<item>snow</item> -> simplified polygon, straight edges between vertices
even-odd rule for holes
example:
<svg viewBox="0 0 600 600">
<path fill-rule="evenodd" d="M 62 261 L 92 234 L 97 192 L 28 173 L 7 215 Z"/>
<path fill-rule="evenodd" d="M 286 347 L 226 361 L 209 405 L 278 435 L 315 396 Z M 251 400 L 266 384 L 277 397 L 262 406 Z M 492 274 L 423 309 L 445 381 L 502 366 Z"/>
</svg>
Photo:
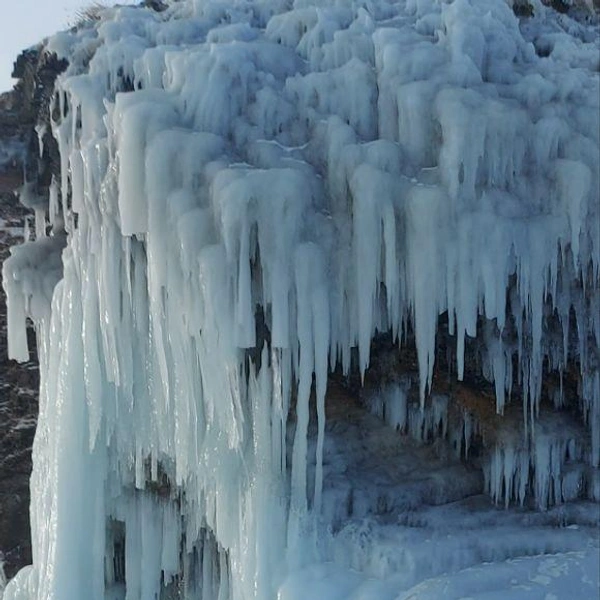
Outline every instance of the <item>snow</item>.
<svg viewBox="0 0 600 600">
<path fill-rule="evenodd" d="M 3 600 L 149 599 L 170 596 L 224 600 L 437 597 L 445 585 L 458 596 L 512 592 L 560 596 L 577 579 L 584 595 L 596 577 L 593 526 L 554 535 L 547 527 L 531 545 L 524 523 L 503 529 L 496 547 L 484 547 L 454 528 L 435 554 L 427 550 L 442 530 L 444 505 L 487 490 L 492 500 L 505 506 L 531 497 L 541 511 L 580 497 L 583 480 L 597 503 L 600 454 L 600 376 L 596 357 L 600 330 L 600 259 L 598 147 L 598 41 L 584 25 L 557 19 L 545 7 L 523 28 L 504 0 L 303 2 L 182 0 L 157 13 L 142 7 L 106 8 L 97 21 L 50 39 L 46 46 L 71 62 L 57 82 L 52 127 L 61 154 L 61 178 L 51 186 L 47 207 L 25 189 L 21 200 L 36 209 L 36 239 L 15 247 L 2 272 L 8 303 L 10 356 L 27 361 L 26 315 L 36 323 L 42 382 L 32 481 L 33 565 L 8 584 Z M 449 428 L 449 396 L 432 392 L 441 315 L 454 339 L 452 367 L 463 380 L 468 350 L 476 341 L 481 371 L 495 385 L 497 413 L 515 408 L 514 389 L 521 390 L 520 426 L 495 446 L 483 477 L 460 464 L 479 428 L 468 416 Z M 340 441 L 326 413 L 328 374 L 336 368 L 349 375 L 355 347 L 362 379 L 371 361 L 371 339 L 383 331 L 401 345 L 414 336 L 418 361 L 418 402 L 409 401 L 407 381 L 380 393 L 371 407 L 391 426 L 384 435 L 376 417 L 360 414 Z M 564 431 L 544 420 L 542 385 L 548 371 L 562 373 L 577 364 L 584 424 Z M 381 518 L 400 519 L 423 504 L 435 506 L 429 539 Z M 441 462 L 420 445 L 441 433 L 458 454 Z M 372 518 L 378 521 L 368 549 L 359 533 Z M 480 507 L 474 510 L 475 532 L 491 517 Z M 446 517 L 460 523 L 466 513 L 456 506 Z M 556 563 L 566 570 L 559 578 L 546 571 Z"/>
<path fill-rule="evenodd" d="M 520 598 L 552 600 L 569 597 L 592 598 L 597 591 L 597 587 L 593 579 L 589 579 L 589 574 L 596 572 L 599 557 L 597 551 L 591 551 L 544 557 L 536 557 L 511 560 L 500 566 L 487 564 L 460 572 L 450 578 L 434 579 L 421 584 L 399 596 L 398 600 L 410 598 L 416 596 L 425 600 L 432 598 L 439 598 L 442 593 L 448 597 L 464 596 L 494 598 L 506 598 L 508 593 Z"/>
<path fill-rule="evenodd" d="M 440 598 L 461 598 L 467 600 L 479 598 L 493 599 L 516 598 L 544 600 L 557 600 L 561 598 L 594 598 L 598 588 L 588 574 L 597 571 L 598 551 L 589 551 L 539 557 L 530 557 L 511 560 L 498 564 L 487 564 L 459 571 L 450 576 L 429 579 L 397 595 L 393 584 L 381 585 L 374 578 L 361 583 L 355 572 L 346 572 L 329 565 L 309 567 L 298 575 L 298 579 L 287 581 L 278 600 L 300 600 L 304 598 L 330 598 L 334 600 L 362 600 L 366 598 L 379 598 L 383 600 L 432 600 Z"/>
</svg>

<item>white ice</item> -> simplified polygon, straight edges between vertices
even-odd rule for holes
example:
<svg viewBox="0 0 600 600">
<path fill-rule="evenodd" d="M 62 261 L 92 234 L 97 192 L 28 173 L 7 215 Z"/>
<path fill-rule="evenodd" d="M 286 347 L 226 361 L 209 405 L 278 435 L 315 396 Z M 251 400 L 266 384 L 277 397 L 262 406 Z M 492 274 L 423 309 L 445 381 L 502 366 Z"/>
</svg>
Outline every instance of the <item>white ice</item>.
<svg viewBox="0 0 600 600">
<path fill-rule="evenodd" d="M 385 331 L 400 345 L 415 335 L 420 406 L 408 406 L 405 387 L 388 392 L 381 414 L 390 426 L 425 442 L 431 431 L 446 431 L 448 398 L 435 396 L 431 405 L 439 318 L 444 314 L 456 347 L 455 370 L 463 379 L 467 345 L 477 338 L 482 371 L 495 384 L 497 413 L 503 414 L 517 385 L 522 391 L 524 445 L 499 448 L 485 480 L 492 499 L 502 504 L 520 500 L 522 485 L 533 485 L 540 509 L 575 496 L 578 483 L 561 471 L 567 451 L 596 473 L 600 462 L 600 378 L 597 358 L 600 335 L 599 120 L 597 29 L 556 16 L 538 2 L 532 22 L 522 28 L 505 0 L 312 1 L 258 0 L 171 0 L 162 13 L 143 6 L 108 8 L 79 28 L 50 37 L 45 47 L 71 63 L 56 83 L 52 127 L 61 155 L 61 178 L 50 187 L 48 207 L 24 191 L 23 200 L 36 209 L 37 239 L 14 248 L 2 271 L 8 302 L 10 356 L 28 361 L 25 317 L 36 323 L 41 374 L 40 411 L 31 483 L 33 564 L 9 583 L 2 600 L 146 600 L 173 597 L 225 600 L 323 598 L 437 597 L 444 582 L 417 580 L 440 575 L 423 544 L 404 553 L 416 580 L 400 582 L 382 568 L 405 540 L 381 541 L 365 569 L 350 572 L 330 538 L 328 486 L 327 375 L 338 366 L 348 374 L 356 347 L 361 377 L 370 363 L 370 340 Z M 580 447 L 547 438 L 536 424 L 547 370 L 562 373 L 570 363 L 579 366 L 581 407 L 590 441 Z M 474 550 L 448 570 L 476 569 L 444 580 L 462 595 L 484 593 L 488 570 L 504 583 L 507 566 L 473 566 Z M 587 548 L 589 534 L 577 533 L 574 546 L 552 545 L 565 566 L 592 579 L 597 548 Z M 548 552 L 544 546 L 526 553 L 522 532 L 510 541 L 514 555 Z M 516 561 L 515 570 L 546 569 L 548 558 Z M 473 429 L 467 423 L 460 430 L 467 450 Z M 461 550 L 447 546 L 438 563 Z M 343 548 L 349 553 L 362 543 L 353 538 Z"/>
</svg>

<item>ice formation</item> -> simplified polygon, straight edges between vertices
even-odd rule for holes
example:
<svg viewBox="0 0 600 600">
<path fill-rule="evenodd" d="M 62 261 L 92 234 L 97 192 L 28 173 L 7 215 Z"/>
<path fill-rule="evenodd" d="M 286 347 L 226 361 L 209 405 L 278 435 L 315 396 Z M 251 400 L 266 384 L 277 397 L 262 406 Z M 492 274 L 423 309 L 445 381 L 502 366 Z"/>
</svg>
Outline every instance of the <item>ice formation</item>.
<svg viewBox="0 0 600 600">
<path fill-rule="evenodd" d="M 446 317 L 458 378 L 464 378 L 466 346 L 476 339 L 483 374 L 495 384 L 497 412 L 501 414 L 519 387 L 525 439 L 496 449 L 486 472 L 486 487 L 497 502 L 521 501 L 528 485 L 542 508 L 575 495 L 577 486 L 562 477 L 566 453 L 596 472 L 600 462 L 600 262 L 598 42 L 582 24 L 556 20 L 542 7 L 526 32 L 504 0 L 338 0 L 172 0 L 161 13 L 142 7 L 105 9 L 96 20 L 50 38 L 45 47 L 70 63 L 56 85 L 52 129 L 60 147 L 61 177 L 51 188 L 48 208 L 36 211 L 36 240 L 17 247 L 3 269 L 9 305 L 11 357 L 27 359 L 26 315 L 36 322 L 42 381 L 32 480 L 33 564 L 8 585 L 3 600 L 201 598 L 205 600 L 393 598 L 425 576 L 437 575 L 425 550 L 419 556 L 425 566 L 402 581 L 379 582 L 372 562 L 345 563 L 326 531 L 338 500 L 324 490 L 327 375 L 337 367 L 349 374 L 358 348 L 357 366 L 363 377 L 369 364 L 371 339 L 379 332 L 390 332 L 397 344 L 416 343 L 420 407 L 409 408 L 404 388 L 397 386 L 382 415 L 390 425 L 424 438 L 446 426 L 449 399 L 436 395 L 430 404 L 440 317 Z M 544 374 L 569 368 L 579 368 L 581 409 L 592 442 L 547 439 L 538 418 Z M 454 446 L 467 451 L 472 430 L 466 421 Z M 448 569 L 471 566 L 466 558 Z"/>
</svg>

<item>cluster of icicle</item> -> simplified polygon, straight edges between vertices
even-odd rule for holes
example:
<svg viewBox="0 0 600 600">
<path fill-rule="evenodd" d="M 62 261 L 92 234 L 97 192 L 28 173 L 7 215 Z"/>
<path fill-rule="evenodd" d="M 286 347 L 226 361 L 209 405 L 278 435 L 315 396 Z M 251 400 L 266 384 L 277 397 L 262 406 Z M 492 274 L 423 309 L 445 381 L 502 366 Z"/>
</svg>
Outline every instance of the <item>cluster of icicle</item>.
<svg viewBox="0 0 600 600">
<path fill-rule="evenodd" d="M 522 37 L 516 17 L 503 0 L 312 1 L 304 0 L 172 0 L 161 13 L 142 7 L 106 9 L 74 30 L 50 37 L 46 48 L 71 64 L 57 82 L 53 129 L 61 154 L 61 181 L 53 186 L 46 218 L 58 233 L 44 238 L 46 227 L 37 225 L 38 239 L 15 249 L 3 270 L 9 305 L 11 357 L 26 359 L 25 315 L 37 321 L 42 384 L 32 483 L 33 563 L 6 588 L 5 599 L 103 600 L 108 593 L 131 600 L 169 597 L 238 600 L 274 598 L 289 574 L 319 557 L 312 527 L 320 506 L 327 374 L 337 364 L 348 373 L 353 348 L 358 347 L 360 372 L 368 368 L 370 341 L 376 331 L 390 331 L 398 341 L 413 330 L 419 359 L 421 399 L 431 385 L 438 317 L 447 311 L 451 334 L 457 337 L 458 377 L 463 376 L 465 336 L 477 336 L 478 318 L 490 322 L 485 339 L 501 412 L 513 380 L 522 385 L 525 407 L 534 418 L 540 397 L 543 368 L 562 370 L 572 358 L 582 366 L 584 409 L 593 430 L 593 465 L 600 461 L 600 380 L 590 352 L 600 337 L 600 288 L 598 178 L 597 46 L 559 32 L 544 37 L 544 58 Z M 315 456 L 307 455 L 311 406 L 319 426 Z M 122 535 L 127 591 L 119 587 L 121 560 L 115 553 Z M 551 318 L 558 321 L 564 336 L 550 339 L 544 334 Z M 578 343 L 568 343 L 573 314 L 577 322 Z M 307 463 L 316 464 L 316 481 L 307 483 Z M 294 420 L 293 436 L 286 441 L 289 414 Z M 314 381 L 316 403 L 309 402 Z"/>
<path fill-rule="evenodd" d="M 596 470 L 590 468 L 588 441 L 583 428 L 558 413 L 545 412 L 536 419 L 534 436 L 523 436 L 522 424 L 513 418 L 501 423 L 482 424 L 476 414 L 460 406 L 451 412 L 452 394 L 433 394 L 424 409 L 409 399 L 411 384 L 410 376 L 370 392 L 365 399 L 366 407 L 391 427 L 421 443 L 435 443 L 440 440 L 446 440 L 456 456 L 468 459 L 473 446 L 477 444 L 484 446 L 478 452 L 485 455 L 479 458 L 484 476 L 484 488 L 494 502 L 507 506 L 514 501 L 523 506 L 527 499 L 534 499 L 538 508 L 544 510 L 551 505 L 583 497 L 600 501 L 600 479 Z"/>
</svg>

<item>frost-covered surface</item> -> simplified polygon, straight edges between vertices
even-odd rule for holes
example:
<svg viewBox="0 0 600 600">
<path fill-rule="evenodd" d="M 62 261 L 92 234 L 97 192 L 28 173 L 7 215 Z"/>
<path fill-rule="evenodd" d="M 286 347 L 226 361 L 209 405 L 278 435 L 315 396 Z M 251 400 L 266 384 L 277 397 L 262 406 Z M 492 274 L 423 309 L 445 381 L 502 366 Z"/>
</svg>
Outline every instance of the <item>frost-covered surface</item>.
<svg viewBox="0 0 600 600">
<path fill-rule="evenodd" d="M 498 504 L 533 500 L 541 507 L 595 494 L 600 454 L 600 295 L 598 39 L 593 30 L 540 7 L 524 31 L 504 0 L 330 2 L 269 0 L 223 2 L 191 1 L 171 2 L 163 12 L 127 7 L 103 11 L 99 20 L 49 39 L 47 48 L 71 63 L 57 83 L 53 128 L 61 153 L 62 181 L 52 184 L 46 215 L 37 207 L 36 240 L 17 247 L 5 267 L 12 357 L 26 359 L 25 314 L 37 322 L 42 382 L 32 481 L 33 565 L 10 583 L 3 600 L 201 598 L 205 599 L 398 598 L 424 579 L 471 568 L 411 590 L 420 597 L 439 597 L 440 586 L 473 596 L 506 588 L 511 569 L 518 583 L 536 570 L 540 591 L 557 595 L 576 577 L 594 590 L 598 552 L 593 524 L 553 532 L 549 522 L 532 543 L 525 523 L 510 524 L 509 513 L 474 506 L 471 536 L 460 501 L 485 489 Z M 430 399 L 440 315 L 445 315 L 456 377 L 463 380 L 467 348 L 476 343 L 479 372 L 495 385 L 495 411 L 521 406 L 518 432 L 493 451 L 484 479 L 452 457 L 436 458 L 392 430 L 444 433 L 444 400 Z M 350 372 L 355 348 L 361 376 L 369 365 L 371 340 L 378 331 L 417 347 L 419 413 L 396 399 L 388 430 L 361 409 L 349 423 L 325 418 L 328 371 Z M 545 401 L 544 379 L 551 370 L 561 379 L 553 407 L 569 407 L 579 421 L 575 437 L 537 418 Z M 443 506 L 420 531 L 406 522 L 408 511 L 457 500 L 448 510 L 461 524 L 444 532 Z M 546 575 L 552 559 L 537 558 L 477 568 L 479 562 L 554 553 L 562 576 Z M 564 475 L 568 459 L 591 471 L 580 481 Z M 561 378 L 576 369 L 580 392 L 565 394 Z M 492 545 L 476 541 L 485 527 L 501 531 Z M 460 430 L 468 450 L 472 430 L 464 422 Z M 598 507 L 592 502 L 581 509 L 589 517 Z M 427 545 L 446 535 L 433 554 Z M 373 519 L 372 535 L 361 534 Z"/>
</svg>

